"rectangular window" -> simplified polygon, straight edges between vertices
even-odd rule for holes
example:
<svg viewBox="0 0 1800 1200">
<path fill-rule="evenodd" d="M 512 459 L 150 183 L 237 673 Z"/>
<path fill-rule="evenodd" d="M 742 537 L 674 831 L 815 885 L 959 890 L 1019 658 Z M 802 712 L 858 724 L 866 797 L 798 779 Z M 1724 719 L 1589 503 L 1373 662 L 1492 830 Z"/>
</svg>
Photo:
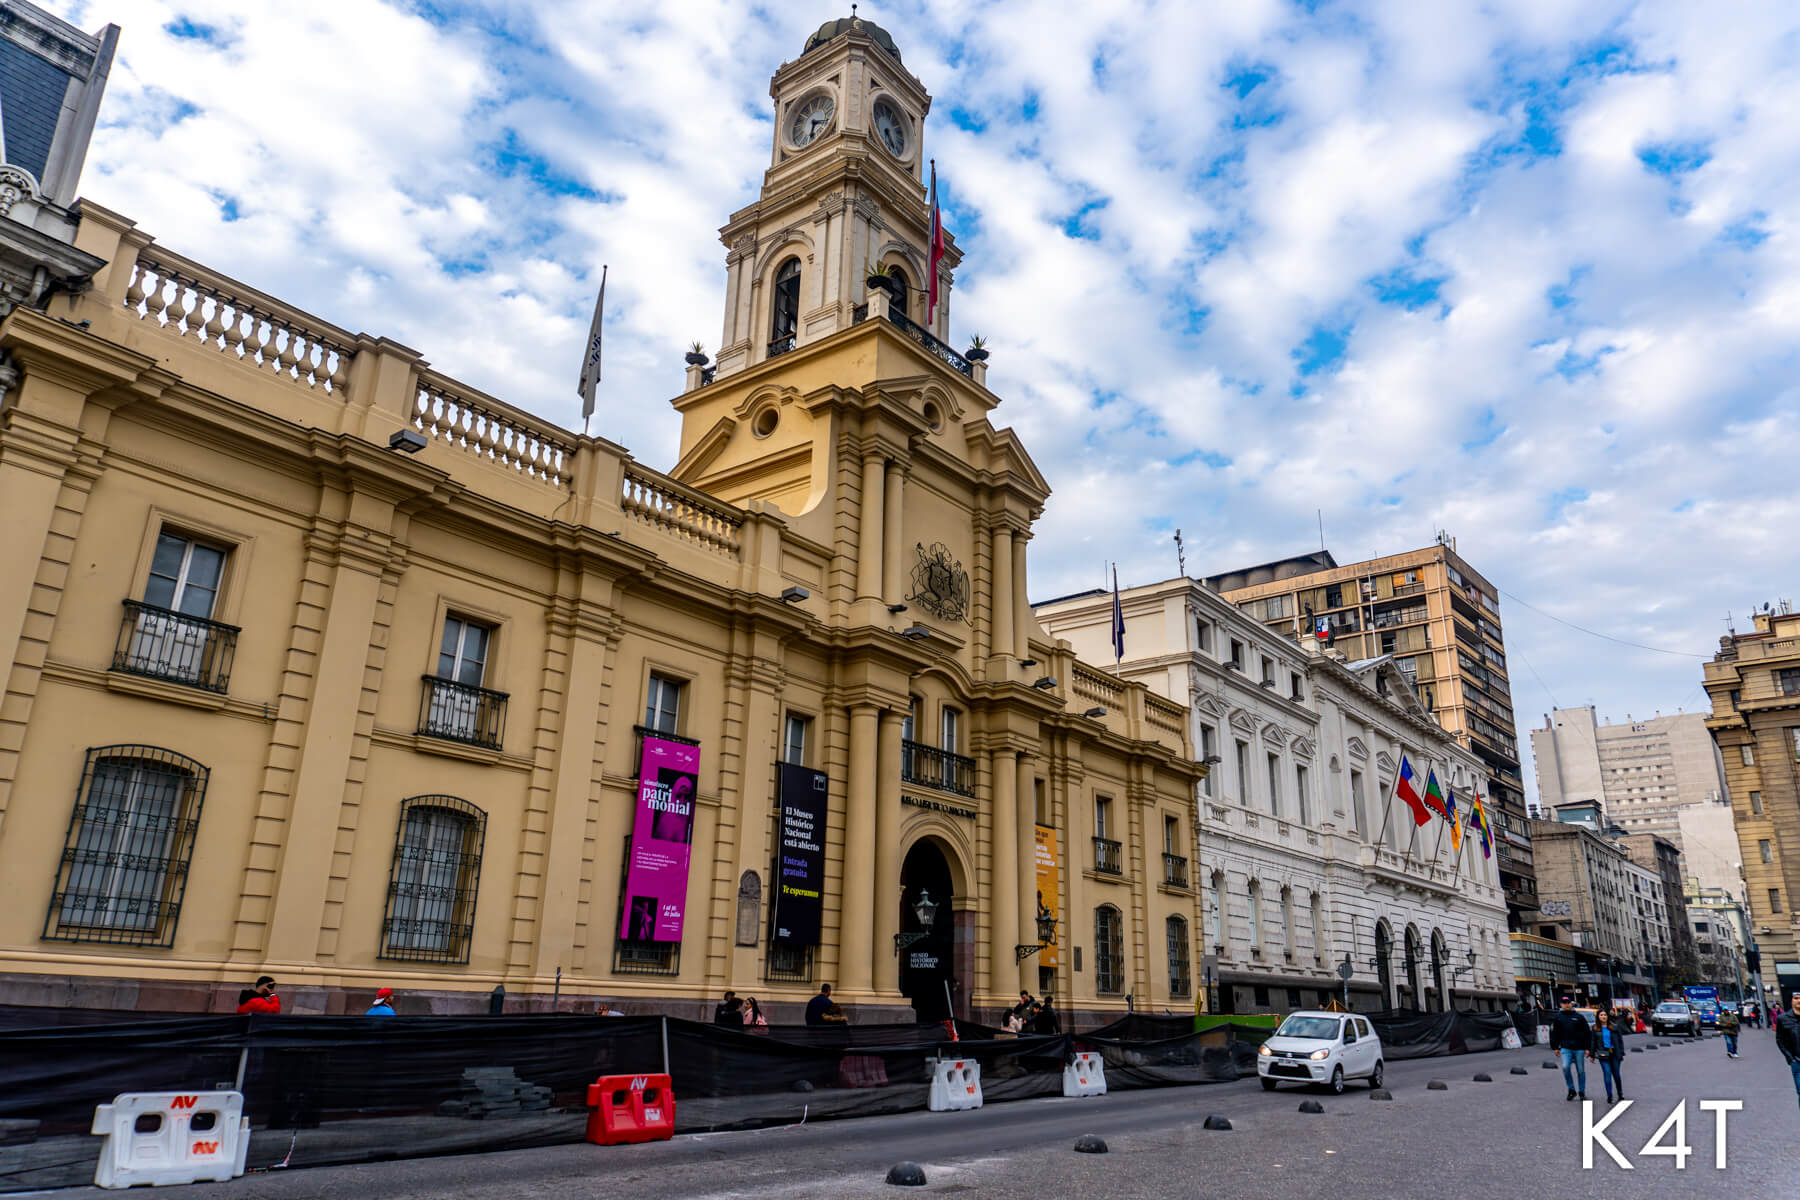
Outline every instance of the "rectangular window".
<svg viewBox="0 0 1800 1200">
<path fill-rule="evenodd" d="M 1244 650 L 1243 643 L 1233 638 L 1230 643 L 1230 655 L 1229 662 L 1241 670 L 1244 664 L 1243 658 Z"/>
<path fill-rule="evenodd" d="M 1758 839 L 1758 846 L 1760 858 L 1763 863 L 1773 863 L 1772 845 L 1770 840 L 1766 839 Z"/>
<path fill-rule="evenodd" d="M 1800 727 L 1794 727 L 1789 729 L 1791 747 L 1794 757 L 1800 758 Z"/>
<path fill-rule="evenodd" d="M 1380 634 L 1380 652 L 1384 654 L 1391 654 L 1396 652 L 1397 642 L 1397 634 L 1393 632 L 1385 632 Z"/>
<path fill-rule="evenodd" d="M 1096 912 L 1094 965 L 1097 990 L 1102 993 L 1117 993 L 1123 989 L 1123 938 L 1122 919 L 1118 910 L 1110 906 L 1101 906 Z"/>
<path fill-rule="evenodd" d="M 1218 735 L 1215 727 L 1202 724 L 1201 729 L 1200 749 L 1202 760 L 1218 756 Z M 1209 767 L 1208 774 L 1203 782 L 1203 793 L 1209 797 L 1215 797 L 1217 793 L 1215 775 L 1218 764 L 1214 763 Z"/>
<path fill-rule="evenodd" d="M 424 796 L 403 802 L 384 924 L 381 958 L 457 962 L 468 962 L 486 816 L 469 803 L 450 796 Z"/>
<path fill-rule="evenodd" d="M 1303 684 L 1301 675 L 1297 673 L 1290 673 L 1290 697 L 1295 700 L 1304 700 Z"/>
<path fill-rule="evenodd" d="M 1166 937 L 1170 983 L 1170 995 L 1174 998 L 1185 998 L 1191 994 L 1190 954 L 1188 947 L 1187 922 L 1179 916 L 1171 916 L 1166 919 Z"/>
<path fill-rule="evenodd" d="M 1350 773 L 1350 785 L 1352 805 L 1352 817 L 1356 830 L 1366 835 L 1368 831 L 1366 819 L 1363 773 L 1352 769 Z"/>
<path fill-rule="evenodd" d="M 1296 765 L 1296 791 L 1299 820 L 1301 824 L 1310 824 L 1310 809 L 1308 791 L 1308 772 L 1306 767 Z"/>
<path fill-rule="evenodd" d="M 1775 679 L 1777 687 L 1782 694 L 1790 696 L 1800 695 L 1800 668 L 1784 669 L 1775 672 Z"/>
<path fill-rule="evenodd" d="M 1246 807 L 1250 807 L 1252 794 L 1250 760 L 1250 750 L 1248 744 L 1242 741 L 1235 741 L 1235 748 L 1237 783 L 1239 791 L 1239 803 Z"/>
<path fill-rule="evenodd" d="M 1761 791 L 1752 791 L 1748 794 L 1752 813 L 1756 815 L 1761 815 L 1764 811 Z"/>
<path fill-rule="evenodd" d="M 1746 766 L 1755 765 L 1754 748 L 1748 744 L 1744 744 L 1739 746 L 1740 754 L 1741 764 Z"/>
<path fill-rule="evenodd" d="M 1286 597 L 1281 595 L 1267 597 L 1265 604 L 1265 614 L 1267 619 L 1277 619 L 1287 616 Z"/>
<path fill-rule="evenodd" d="M 503 732 L 506 697 L 485 687 L 486 666 L 491 650 L 493 626 L 455 615 L 446 615 L 435 675 L 426 680 L 418 733 L 498 749 Z"/>
<path fill-rule="evenodd" d="M 1269 812 L 1279 817 L 1281 813 L 1280 797 L 1281 793 L 1280 774 L 1280 760 L 1277 755 L 1269 754 L 1267 758 L 1269 793 Z"/>
<path fill-rule="evenodd" d="M 163 679 L 221 693 L 226 691 L 238 629 L 213 621 L 226 551 L 164 530 L 158 537 L 142 602 L 126 600 L 126 613 L 111 669 Z"/>
<path fill-rule="evenodd" d="M 811 719 L 800 715 L 790 714 L 786 718 L 784 734 L 783 761 L 789 764 L 802 765 L 806 764 Z"/>
<path fill-rule="evenodd" d="M 679 734 L 680 714 L 684 682 L 653 673 L 650 677 L 647 695 L 644 726 L 652 731 L 671 734 Z"/>
<path fill-rule="evenodd" d="M 940 749 L 954 753 L 959 752 L 960 748 L 959 726 L 960 712 L 956 709 L 946 706 L 941 710 L 941 734 Z"/>
<path fill-rule="evenodd" d="M 1341 584 L 1331 584 L 1326 586 L 1325 593 L 1325 607 L 1330 608 L 1343 607 L 1343 594 Z"/>
<path fill-rule="evenodd" d="M 1111 798 L 1103 796 L 1097 796 L 1095 802 L 1095 836 L 1104 839 L 1111 839 Z"/>
<path fill-rule="evenodd" d="M 1261 659 L 1261 679 L 1263 683 L 1273 684 L 1275 680 L 1275 670 L 1274 661 L 1266 656 Z"/>
<path fill-rule="evenodd" d="M 437 669 L 438 678 L 472 686 L 483 686 L 491 632 L 490 626 L 452 615 L 446 617 Z"/>
<path fill-rule="evenodd" d="M 208 774 L 207 769 L 185 757 L 152 747 L 118 745 L 90 750 L 45 925 L 45 939 L 167 946 L 172 944 Z"/>
<path fill-rule="evenodd" d="M 1212 626 L 1204 620 L 1196 619 L 1196 644 L 1199 651 L 1210 655 L 1212 651 Z"/>
<path fill-rule="evenodd" d="M 1163 841 L 1165 854 L 1177 855 L 1181 853 L 1181 840 L 1179 834 L 1179 819 L 1173 816 L 1165 816 L 1163 822 Z"/>
<path fill-rule="evenodd" d="M 916 741 L 916 720 L 919 707 L 919 701 L 917 697 L 909 697 L 909 705 L 902 721 L 902 741 Z"/>
<path fill-rule="evenodd" d="M 1779 913 L 1783 912 L 1780 889 L 1771 887 L 1768 891 L 1770 909 L 1771 913 Z"/>
<path fill-rule="evenodd" d="M 159 536 L 146 586 L 144 600 L 146 604 L 202 619 L 212 619 L 227 552 L 164 530 Z"/>
</svg>

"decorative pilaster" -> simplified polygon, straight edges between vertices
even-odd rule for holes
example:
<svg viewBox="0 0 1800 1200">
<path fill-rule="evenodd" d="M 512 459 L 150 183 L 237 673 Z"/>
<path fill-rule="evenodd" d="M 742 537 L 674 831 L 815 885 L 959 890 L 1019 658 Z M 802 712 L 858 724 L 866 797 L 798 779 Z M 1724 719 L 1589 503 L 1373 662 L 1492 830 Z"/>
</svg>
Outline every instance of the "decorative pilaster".
<svg viewBox="0 0 1800 1200">
<path fill-rule="evenodd" d="M 874 876 L 877 841 L 878 707 L 865 702 L 851 705 L 841 929 L 840 986 L 852 996 L 866 995 L 872 984 L 872 955 L 871 936 L 874 919 Z"/>
</svg>

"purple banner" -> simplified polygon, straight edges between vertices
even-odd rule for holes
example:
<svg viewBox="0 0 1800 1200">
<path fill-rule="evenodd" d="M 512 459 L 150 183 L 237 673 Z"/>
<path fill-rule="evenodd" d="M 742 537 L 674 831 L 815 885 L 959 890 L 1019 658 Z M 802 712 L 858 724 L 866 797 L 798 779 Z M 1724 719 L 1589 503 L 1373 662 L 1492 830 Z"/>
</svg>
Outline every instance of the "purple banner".
<svg viewBox="0 0 1800 1200">
<path fill-rule="evenodd" d="M 620 938 L 631 941 L 679 942 L 682 932 L 694 820 L 699 748 L 650 734 L 643 735 L 638 794 L 621 916 Z"/>
</svg>

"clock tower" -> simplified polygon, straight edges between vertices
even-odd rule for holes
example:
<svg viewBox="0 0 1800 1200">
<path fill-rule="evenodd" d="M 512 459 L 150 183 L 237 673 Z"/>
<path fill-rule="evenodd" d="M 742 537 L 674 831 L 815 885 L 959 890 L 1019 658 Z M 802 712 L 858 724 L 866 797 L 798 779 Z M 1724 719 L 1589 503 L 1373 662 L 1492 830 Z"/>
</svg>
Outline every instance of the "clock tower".
<svg viewBox="0 0 1800 1200">
<path fill-rule="evenodd" d="M 951 273 L 960 257 L 946 235 L 946 251 L 939 264 L 938 305 L 927 320 L 930 217 L 923 131 L 932 98 L 907 69 L 890 34 L 872 22 L 852 16 L 826 22 L 808 40 L 799 58 L 782 65 L 771 81 L 775 123 L 771 159 L 757 202 L 735 213 L 720 234 L 728 252 L 726 302 L 715 377 L 725 377 L 851 325 L 865 301 L 869 275 L 887 276 L 891 311 L 942 339 L 947 333 Z"/>
</svg>

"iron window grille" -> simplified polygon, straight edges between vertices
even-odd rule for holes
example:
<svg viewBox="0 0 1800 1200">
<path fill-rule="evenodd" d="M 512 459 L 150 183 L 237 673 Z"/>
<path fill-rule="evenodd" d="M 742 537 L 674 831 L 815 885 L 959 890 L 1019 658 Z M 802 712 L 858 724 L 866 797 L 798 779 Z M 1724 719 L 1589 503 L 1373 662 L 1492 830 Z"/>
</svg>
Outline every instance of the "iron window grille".
<svg viewBox="0 0 1800 1200">
<path fill-rule="evenodd" d="M 1103 837 L 1093 838 L 1095 857 L 1095 870 L 1099 873 L 1115 875 L 1122 875 L 1121 842 Z"/>
<path fill-rule="evenodd" d="M 811 983 L 813 979 L 814 947 L 810 945 L 803 945 L 772 941 L 769 946 L 765 967 L 765 982 Z"/>
<path fill-rule="evenodd" d="M 88 749 L 42 936 L 48 940 L 96 942 L 168 948 L 172 945 L 209 773 L 208 769 L 192 759 L 164 749 L 141 745 L 114 745 Z"/>
<path fill-rule="evenodd" d="M 128 599 L 123 602 L 125 611 L 115 648 L 112 670 L 186 685 L 221 694 L 227 690 L 239 628 L 142 602 Z"/>
<path fill-rule="evenodd" d="M 902 740 L 901 773 L 903 782 L 949 792 L 971 798 L 975 796 L 976 764 L 973 758 L 915 741 Z"/>
<path fill-rule="evenodd" d="M 1188 885 L 1188 862 L 1187 857 L 1165 853 L 1163 859 L 1165 870 L 1165 886 L 1185 889 Z"/>
<path fill-rule="evenodd" d="M 434 675 L 424 675 L 418 734 L 496 750 L 501 748 L 508 694 Z"/>
<path fill-rule="evenodd" d="M 1192 987 L 1187 922 L 1179 916 L 1170 916 L 1166 921 L 1166 935 L 1170 981 L 1170 994 L 1172 998 L 1190 996 Z"/>
<path fill-rule="evenodd" d="M 1123 940 L 1122 919 L 1118 910 L 1110 905 L 1096 909 L 1094 965 L 1097 990 L 1102 993 L 1120 993 L 1123 989 Z"/>
<path fill-rule="evenodd" d="M 616 975 L 638 975 L 673 976 L 679 973 L 681 943 L 637 940 L 619 936 L 618 930 L 622 928 L 631 856 L 632 837 L 628 834 L 624 838 L 619 874 L 619 885 L 612 972 Z M 649 733 L 659 737 L 667 736 L 639 727 L 639 735 Z"/>
<path fill-rule="evenodd" d="M 486 813 L 469 802 L 448 795 L 423 795 L 402 800 L 379 957 L 385 959 L 466 964 L 469 960 L 485 833 Z"/>
</svg>

